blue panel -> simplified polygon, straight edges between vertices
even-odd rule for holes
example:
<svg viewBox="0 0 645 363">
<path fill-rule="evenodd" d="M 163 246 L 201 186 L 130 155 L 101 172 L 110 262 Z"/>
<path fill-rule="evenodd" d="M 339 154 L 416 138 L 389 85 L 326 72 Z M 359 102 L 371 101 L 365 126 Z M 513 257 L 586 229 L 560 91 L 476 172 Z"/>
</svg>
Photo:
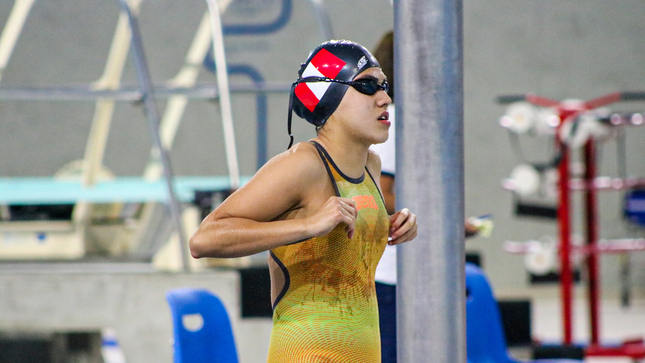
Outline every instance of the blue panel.
<svg viewBox="0 0 645 363">
<path fill-rule="evenodd" d="M 165 202 L 167 198 L 167 189 L 164 179 L 153 181 L 147 181 L 140 177 L 121 177 L 106 181 L 102 181 L 91 187 L 83 187 L 79 181 L 66 181 L 45 177 L 17 177 L 15 178 L 0 178 L 0 204 L 6 205 L 45 204 L 68 204 L 83 201 L 94 203 L 112 203 L 117 202 L 130 203 L 152 201 Z M 182 202 L 192 202 L 195 190 L 221 191 L 230 189 L 230 179 L 226 176 L 203 177 L 199 176 L 184 176 L 174 178 L 174 185 L 178 200 Z M 251 177 L 241 177 L 241 184 L 246 183 Z"/>
<path fill-rule="evenodd" d="M 625 216 L 632 222 L 641 226 L 645 226 L 645 190 L 633 190 L 626 194 L 625 201 Z"/>
</svg>

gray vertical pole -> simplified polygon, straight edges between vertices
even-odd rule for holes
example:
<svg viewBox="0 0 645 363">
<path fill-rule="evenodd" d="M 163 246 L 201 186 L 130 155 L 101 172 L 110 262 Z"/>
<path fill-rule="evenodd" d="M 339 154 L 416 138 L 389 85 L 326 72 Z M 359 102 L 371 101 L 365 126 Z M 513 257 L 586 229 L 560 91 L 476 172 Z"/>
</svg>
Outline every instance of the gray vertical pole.
<svg viewBox="0 0 645 363">
<path fill-rule="evenodd" d="M 417 214 L 419 227 L 417 239 L 398 248 L 397 324 L 398 328 L 398 362 L 403 363 L 434 362 L 451 363 L 466 363 L 465 314 L 463 176 L 463 75 L 462 0 L 394 0 L 395 27 L 396 119 L 397 174 L 396 178 L 397 208 L 406 207 Z"/>
<path fill-rule="evenodd" d="M 173 173 L 171 167 L 170 158 L 167 151 L 164 147 L 159 132 L 159 116 L 153 93 L 152 84 L 146 59 L 144 53 L 137 16 L 133 14 L 127 0 L 119 0 L 122 11 L 128 16 L 132 37 L 132 46 L 135 68 L 141 89 L 142 95 L 142 99 L 148 121 L 154 144 L 158 150 L 161 159 L 168 197 L 167 203 L 171 219 L 178 236 L 183 270 L 188 271 L 190 267 L 189 262 L 190 260 L 187 249 L 188 243 L 184 231 L 181 216 L 181 207 L 174 190 Z"/>
</svg>

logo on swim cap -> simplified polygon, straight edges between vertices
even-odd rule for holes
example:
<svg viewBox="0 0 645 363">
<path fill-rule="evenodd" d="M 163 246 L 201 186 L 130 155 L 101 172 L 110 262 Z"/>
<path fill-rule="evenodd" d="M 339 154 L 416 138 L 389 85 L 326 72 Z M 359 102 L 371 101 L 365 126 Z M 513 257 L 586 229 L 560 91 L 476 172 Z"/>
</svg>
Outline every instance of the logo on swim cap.
<svg viewBox="0 0 645 363">
<path fill-rule="evenodd" d="M 362 69 L 367 63 L 367 60 L 364 55 L 360 60 L 359 60 L 357 65 L 358 69 Z"/>
</svg>

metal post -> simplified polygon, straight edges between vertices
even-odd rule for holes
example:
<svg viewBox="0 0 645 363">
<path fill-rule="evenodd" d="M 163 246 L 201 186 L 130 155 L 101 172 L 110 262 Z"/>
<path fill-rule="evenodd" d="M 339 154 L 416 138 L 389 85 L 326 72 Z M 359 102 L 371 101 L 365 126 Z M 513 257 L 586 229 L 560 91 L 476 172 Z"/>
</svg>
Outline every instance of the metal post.
<svg viewBox="0 0 645 363">
<path fill-rule="evenodd" d="M 570 257 L 571 251 L 571 203 L 569 184 L 570 178 L 569 168 L 570 162 L 570 151 L 568 146 L 563 141 L 559 141 L 561 150 L 561 158 L 559 166 L 559 204 L 557 212 L 560 238 L 560 284 L 562 304 L 563 344 L 568 345 L 572 344 L 573 336 L 573 316 L 572 312 L 573 302 L 573 273 L 571 269 L 571 261 Z M 562 121 L 567 118 L 561 116 Z"/>
<path fill-rule="evenodd" d="M 402 363 L 428 362 L 466 362 L 464 245 L 463 116 L 463 79 L 462 0 L 410 0 L 406 1 L 394 1 L 395 63 L 397 98 L 396 146 L 397 150 L 397 208 L 407 207 L 417 214 L 419 226 L 418 239 L 399 247 L 397 301 L 398 359 Z"/>
<path fill-rule="evenodd" d="M 170 216 L 179 239 L 182 262 L 184 270 L 189 270 L 189 258 L 187 249 L 188 243 L 183 227 L 181 216 L 181 207 L 175 193 L 170 160 L 167 149 L 163 145 L 159 132 L 159 113 L 154 98 L 153 89 L 141 39 L 141 35 L 136 16 L 132 12 L 127 0 L 119 0 L 122 10 L 128 17 L 132 35 L 132 48 L 134 59 L 134 63 L 142 94 L 142 99 L 153 139 L 154 145 L 158 148 L 163 167 L 164 174 L 168 195 L 168 205 Z"/>
<path fill-rule="evenodd" d="M 16 43 L 21 33 L 26 20 L 35 0 L 15 0 L 13 7 L 0 36 L 0 80 L 3 75 L 6 67 L 13 52 Z"/>
<path fill-rule="evenodd" d="M 600 343 L 599 329 L 600 318 L 600 307 L 599 302 L 600 294 L 598 254 L 597 250 L 598 242 L 598 220 L 597 199 L 596 197 L 597 191 L 593 183 L 596 177 L 596 149 L 594 139 L 589 139 L 585 145 L 584 149 L 585 179 L 587 186 L 585 193 L 586 221 L 586 243 L 589 248 L 589 252 L 586 258 L 588 281 L 587 287 L 589 306 L 590 344 L 597 345 Z"/>
<path fill-rule="evenodd" d="M 216 68 L 217 80 L 221 114 L 224 134 L 224 138 L 227 162 L 231 187 L 234 190 L 240 187 L 239 164 L 238 166 L 237 152 L 233 122 L 232 111 L 228 79 L 228 74 L 226 62 L 223 34 L 219 4 L 216 0 L 206 0 L 209 10 L 213 40 L 213 55 Z"/>
</svg>

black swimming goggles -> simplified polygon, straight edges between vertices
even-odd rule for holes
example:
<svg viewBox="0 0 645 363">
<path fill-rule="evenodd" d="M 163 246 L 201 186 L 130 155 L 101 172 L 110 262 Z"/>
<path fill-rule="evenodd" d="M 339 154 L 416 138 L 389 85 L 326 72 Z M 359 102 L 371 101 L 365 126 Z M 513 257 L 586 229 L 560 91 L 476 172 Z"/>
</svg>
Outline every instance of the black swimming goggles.
<svg viewBox="0 0 645 363">
<path fill-rule="evenodd" d="M 387 93 L 389 89 L 389 85 L 386 80 L 381 84 L 379 84 L 377 79 L 371 78 L 364 78 L 354 81 L 347 81 L 334 79 L 326 77 L 317 77 L 313 76 L 303 78 L 297 81 L 297 83 L 308 82 L 332 82 L 344 84 L 351 86 L 359 92 L 366 95 L 373 95 L 381 89 Z"/>
</svg>

